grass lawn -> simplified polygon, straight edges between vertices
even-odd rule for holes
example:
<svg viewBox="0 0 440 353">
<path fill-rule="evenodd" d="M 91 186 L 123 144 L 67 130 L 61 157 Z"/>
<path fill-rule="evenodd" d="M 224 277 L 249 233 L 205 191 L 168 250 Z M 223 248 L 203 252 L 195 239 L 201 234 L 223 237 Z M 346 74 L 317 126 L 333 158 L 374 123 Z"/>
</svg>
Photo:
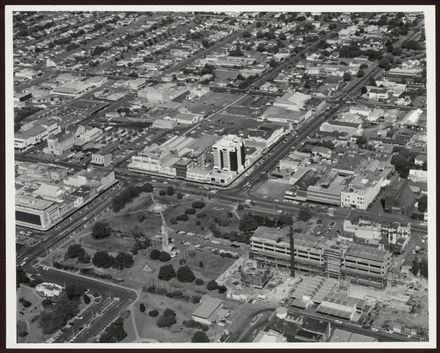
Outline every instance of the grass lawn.
<svg viewBox="0 0 440 353">
<path fill-rule="evenodd" d="M 81 238 L 80 243 L 83 247 L 87 249 L 91 249 L 95 251 L 99 250 L 106 251 L 118 251 L 127 252 L 131 249 L 134 244 L 134 238 L 128 239 L 124 237 L 116 237 L 114 234 L 106 238 L 100 239 L 94 239 L 90 234 Z"/>
<path fill-rule="evenodd" d="M 40 343 L 44 341 L 51 336 L 43 334 L 38 322 L 39 321 L 34 319 L 43 311 L 41 304 L 42 298 L 37 295 L 33 288 L 23 285 L 22 284 L 17 294 L 17 320 L 23 321 L 27 321 L 29 326 L 28 336 L 26 336 L 26 343 Z M 22 304 L 18 302 L 18 299 L 22 297 L 33 304 L 29 308 L 24 308 Z"/>
<path fill-rule="evenodd" d="M 198 304 L 189 303 L 173 299 L 163 296 L 147 293 L 143 293 L 139 301 L 135 303 L 133 311 L 135 316 L 135 320 L 140 337 L 143 338 L 157 339 L 161 342 L 189 342 L 196 329 L 183 327 L 182 332 L 172 332 L 167 328 L 159 328 L 156 323 L 158 318 L 166 308 L 170 308 L 176 312 L 176 319 L 178 324 L 182 324 L 186 320 L 190 320 L 193 311 L 197 308 Z M 148 312 L 153 309 L 159 310 L 159 316 L 154 318 L 148 315 Z M 141 313 L 139 309 L 140 303 L 144 303 L 146 307 L 145 313 Z"/>
<path fill-rule="evenodd" d="M 127 311 L 128 315 L 124 320 L 124 329 L 126 333 L 127 331 L 127 336 L 120 342 L 124 343 L 129 343 L 135 341 L 137 338 L 135 330 L 133 315 L 133 311 Z M 132 309 L 137 311 L 137 308 Z"/>
<path fill-rule="evenodd" d="M 174 219 L 179 215 L 184 214 L 186 209 L 191 207 L 191 202 L 176 206 L 167 210 L 166 217 L 169 226 L 177 231 L 194 232 L 201 234 L 210 234 L 209 225 L 213 222 L 215 217 L 224 218 L 228 218 L 227 214 L 233 210 L 233 208 L 225 205 L 218 205 L 209 201 L 205 201 L 205 206 L 202 210 L 197 210 L 196 214 L 188 214 L 189 220 L 187 221 L 177 221 L 177 224 L 172 224 L 170 219 Z M 220 230 L 224 232 L 238 229 L 238 220 L 234 214 L 233 217 L 229 219 L 230 223 L 228 226 L 222 227 L 217 225 Z M 207 216 L 203 218 L 197 218 L 197 214 L 203 213 Z M 197 225 L 198 221 L 201 225 Z"/>
<path fill-rule="evenodd" d="M 29 330 L 26 322 L 21 320 L 18 320 L 17 323 L 17 342 L 20 343 L 25 343 L 29 334 Z M 19 333 L 21 332 L 27 332 L 28 334 L 28 335 L 24 337 L 20 337 Z"/>
</svg>

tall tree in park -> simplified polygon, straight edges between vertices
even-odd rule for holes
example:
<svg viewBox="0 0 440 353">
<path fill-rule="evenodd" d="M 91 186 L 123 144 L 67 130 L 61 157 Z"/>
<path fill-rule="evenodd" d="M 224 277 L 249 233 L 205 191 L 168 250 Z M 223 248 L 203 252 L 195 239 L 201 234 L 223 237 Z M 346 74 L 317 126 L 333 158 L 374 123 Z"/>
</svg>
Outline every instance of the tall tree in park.
<svg viewBox="0 0 440 353">
<path fill-rule="evenodd" d="M 258 225 L 254 218 L 251 214 L 245 214 L 239 223 L 239 230 L 243 232 L 251 232 L 257 229 L 258 227 Z"/>
<path fill-rule="evenodd" d="M 168 281 L 173 278 L 176 277 L 176 273 L 174 269 L 173 265 L 169 264 L 170 265 L 165 265 L 159 268 L 158 279 Z"/>
<path fill-rule="evenodd" d="M 109 268 L 113 266 L 114 262 L 114 258 L 111 256 L 105 251 L 96 251 L 91 262 L 97 267 L 105 268 Z"/>
<path fill-rule="evenodd" d="M 189 267 L 185 265 L 178 268 L 177 273 L 177 279 L 181 282 L 193 282 L 195 278 L 195 276 L 193 272 Z"/>
<path fill-rule="evenodd" d="M 111 235 L 111 229 L 107 223 L 105 222 L 98 222 L 94 224 L 92 231 L 92 237 L 95 239 L 100 239 L 108 237 Z"/>
</svg>

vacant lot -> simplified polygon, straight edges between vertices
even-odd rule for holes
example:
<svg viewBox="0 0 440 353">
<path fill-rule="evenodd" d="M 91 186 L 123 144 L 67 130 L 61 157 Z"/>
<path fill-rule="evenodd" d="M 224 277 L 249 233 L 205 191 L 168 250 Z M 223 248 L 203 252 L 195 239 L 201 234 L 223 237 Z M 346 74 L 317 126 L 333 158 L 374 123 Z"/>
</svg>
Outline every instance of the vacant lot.
<svg viewBox="0 0 440 353">
<path fill-rule="evenodd" d="M 263 183 L 256 189 L 256 193 L 260 196 L 267 196 L 270 198 L 274 198 L 283 199 L 285 191 L 289 190 L 291 187 L 290 185 L 276 182 L 274 181 L 268 180 Z"/>
<path fill-rule="evenodd" d="M 189 110 L 193 113 L 200 113 L 204 114 L 206 113 L 213 112 L 224 107 L 240 97 L 239 94 L 226 93 L 214 92 L 209 92 L 198 100 L 187 105 L 188 110 Z"/>
</svg>

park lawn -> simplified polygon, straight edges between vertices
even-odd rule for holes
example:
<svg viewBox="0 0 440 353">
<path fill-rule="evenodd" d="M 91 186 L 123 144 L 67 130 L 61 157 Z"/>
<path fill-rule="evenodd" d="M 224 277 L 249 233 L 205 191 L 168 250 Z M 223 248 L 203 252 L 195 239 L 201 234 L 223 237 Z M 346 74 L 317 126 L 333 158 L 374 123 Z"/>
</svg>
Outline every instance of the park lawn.
<svg viewBox="0 0 440 353">
<path fill-rule="evenodd" d="M 119 237 L 112 235 L 106 238 L 100 239 L 95 239 L 89 234 L 80 239 L 80 243 L 86 250 L 91 249 L 95 251 L 101 250 L 104 251 L 108 251 L 127 252 L 133 247 L 134 243 L 134 238 L 128 239 L 124 237 Z"/>
<path fill-rule="evenodd" d="M 127 336 L 120 342 L 123 343 L 129 343 L 137 340 L 136 331 L 134 322 L 133 313 L 132 311 L 128 311 L 128 317 L 124 317 L 124 324 L 123 322 L 124 329 L 127 334 Z M 136 311 L 136 308 L 132 309 Z"/>
<path fill-rule="evenodd" d="M 233 211 L 233 207 L 223 205 L 219 205 L 204 199 L 205 207 L 202 209 L 196 209 L 196 214 L 188 214 L 189 220 L 187 221 L 177 221 L 177 224 L 172 224 L 171 219 L 175 219 L 178 215 L 184 214 L 186 209 L 191 207 L 192 202 L 185 203 L 169 209 L 166 214 L 167 224 L 176 231 L 180 231 L 191 232 L 205 235 L 210 233 L 209 227 L 211 223 L 213 223 L 215 217 L 221 217 L 226 218 L 227 213 Z M 222 232 L 236 230 L 238 229 L 238 220 L 234 214 L 233 217 L 229 218 L 230 222 L 229 226 L 223 227 L 217 226 Z M 203 218 L 197 218 L 197 214 L 202 213 L 207 215 Z M 200 225 L 195 224 L 200 221 Z"/>
<path fill-rule="evenodd" d="M 167 328 L 159 328 L 156 323 L 158 318 L 166 308 L 170 308 L 176 312 L 176 320 L 178 324 L 182 324 L 185 321 L 191 319 L 192 312 L 196 309 L 198 305 L 174 299 L 159 295 L 148 293 L 143 293 L 139 301 L 135 302 L 133 311 L 135 316 L 135 320 L 140 337 L 147 339 L 156 339 L 162 342 L 189 342 L 196 329 L 188 328 L 184 326 L 181 332 L 172 332 Z M 159 310 L 159 316 L 154 318 L 148 315 L 148 312 L 153 309 Z M 145 313 L 141 313 L 139 309 L 140 303 L 144 303 L 146 307 Z"/>
</svg>

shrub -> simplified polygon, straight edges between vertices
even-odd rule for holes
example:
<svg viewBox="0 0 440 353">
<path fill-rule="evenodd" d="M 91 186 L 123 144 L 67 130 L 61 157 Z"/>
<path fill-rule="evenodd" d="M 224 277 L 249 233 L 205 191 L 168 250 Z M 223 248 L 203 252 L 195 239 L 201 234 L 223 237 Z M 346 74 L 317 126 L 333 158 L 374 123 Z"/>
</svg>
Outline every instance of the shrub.
<svg viewBox="0 0 440 353">
<path fill-rule="evenodd" d="M 188 253 L 189 257 L 193 258 L 194 257 L 196 256 L 196 252 L 193 250 L 189 250 Z"/>
<path fill-rule="evenodd" d="M 83 298 L 85 304 L 89 304 L 91 301 L 90 297 L 86 294 L 85 295 L 84 293 Z"/>
<path fill-rule="evenodd" d="M 197 295 L 195 295 L 191 297 L 191 299 L 192 303 L 196 304 L 200 303 L 201 297 Z"/>
<path fill-rule="evenodd" d="M 166 189 L 166 193 L 169 197 L 170 196 L 174 195 L 174 188 L 172 186 L 168 186 Z"/>
<path fill-rule="evenodd" d="M 185 213 L 188 214 L 194 214 L 196 213 L 196 209 L 192 208 L 189 208 L 185 210 Z"/>
<path fill-rule="evenodd" d="M 202 268 L 204 267 L 203 261 L 200 261 L 199 263 L 199 267 Z"/>
<path fill-rule="evenodd" d="M 194 223 L 199 226 L 201 225 L 201 221 L 199 220 L 198 220 Z"/>
<path fill-rule="evenodd" d="M 199 209 L 201 209 L 205 207 L 205 203 L 201 201 L 194 201 L 192 204 L 192 208 Z"/>
<path fill-rule="evenodd" d="M 185 214 L 183 214 L 176 217 L 176 219 L 180 221 L 184 221 L 185 222 L 189 220 L 189 217 Z"/>
<path fill-rule="evenodd" d="M 226 292 L 227 290 L 227 288 L 226 287 L 222 285 L 223 286 L 218 286 L 218 292 L 221 294 Z"/>
<path fill-rule="evenodd" d="M 22 305 L 26 308 L 30 307 L 32 304 L 32 303 L 26 300 L 23 300 Z"/>
<path fill-rule="evenodd" d="M 160 196 L 165 196 L 166 195 L 166 191 L 164 190 L 160 190 L 159 193 Z"/>
<path fill-rule="evenodd" d="M 200 213 L 199 213 L 195 216 L 198 218 L 202 219 L 206 217 L 208 215 L 206 213 L 202 212 Z"/>
<path fill-rule="evenodd" d="M 204 284 L 204 283 L 203 279 L 197 278 L 196 278 L 194 283 L 197 285 L 199 285 L 199 286 Z"/>
<path fill-rule="evenodd" d="M 170 223 L 174 225 L 177 224 L 177 220 L 174 218 L 173 217 L 170 221 Z"/>
<path fill-rule="evenodd" d="M 183 198 L 183 194 L 181 193 L 177 193 L 176 196 L 178 200 L 179 198 L 179 200 Z"/>
<path fill-rule="evenodd" d="M 141 303 L 139 307 L 140 312 L 144 313 L 146 309 L 145 304 L 143 303 Z"/>
<path fill-rule="evenodd" d="M 148 312 L 149 316 L 153 317 L 157 317 L 159 314 L 159 312 L 155 309 L 153 309 Z"/>
</svg>

